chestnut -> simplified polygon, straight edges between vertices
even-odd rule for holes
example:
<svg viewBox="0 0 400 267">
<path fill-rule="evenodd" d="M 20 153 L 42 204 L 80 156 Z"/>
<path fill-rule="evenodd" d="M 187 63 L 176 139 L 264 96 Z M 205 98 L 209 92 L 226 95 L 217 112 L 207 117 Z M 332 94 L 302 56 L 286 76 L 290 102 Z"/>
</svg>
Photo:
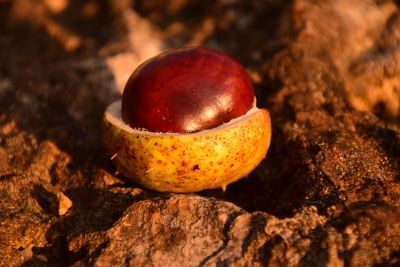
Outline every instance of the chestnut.
<svg viewBox="0 0 400 267">
<path fill-rule="evenodd" d="M 249 174 L 264 158 L 270 144 L 271 128 L 269 114 L 267 110 L 257 108 L 251 83 L 243 67 L 232 58 L 220 52 L 202 47 L 193 47 L 170 50 L 148 60 L 138 67 L 133 73 L 126 84 L 121 100 L 111 104 L 106 110 L 103 121 L 103 139 L 119 172 L 131 179 L 148 188 L 159 191 L 182 192 L 193 192 L 220 187 L 224 189 L 229 184 Z"/>
<path fill-rule="evenodd" d="M 233 59 L 220 52 L 200 47 L 170 50 L 145 62 L 132 74 L 125 87 L 122 98 L 122 119 L 133 128 L 145 129 L 152 132 L 173 132 L 178 133 L 193 132 L 210 129 L 243 115 L 251 108 L 254 100 L 254 95 L 251 83 L 244 68 Z"/>
</svg>

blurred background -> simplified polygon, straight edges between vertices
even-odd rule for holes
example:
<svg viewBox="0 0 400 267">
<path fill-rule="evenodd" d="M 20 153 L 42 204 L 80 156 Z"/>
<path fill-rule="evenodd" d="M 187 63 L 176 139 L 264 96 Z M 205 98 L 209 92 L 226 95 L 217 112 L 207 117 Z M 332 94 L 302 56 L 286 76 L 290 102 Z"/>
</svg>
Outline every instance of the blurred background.
<svg viewBox="0 0 400 267">
<path fill-rule="evenodd" d="M 103 0 L 74 1 L 70 0 L 45 0 L 41 1 L 27 0 L 6 1 L 2 0 L 2 24 L 13 24 L 18 22 L 21 31 L 20 35 L 22 50 L 32 46 L 33 40 L 26 35 L 33 31 L 38 31 L 50 38 L 62 48 L 64 53 L 81 53 L 89 51 L 94 51 L 104 59 L 113 72 L 119 91 L 123 86 L 127 77 L 138 64 L 166 49 L 176 47 L 201 45 L 225 51 L 236 57 L 251 70 L 260 66 L 271 53 L 282 47 L 289 29 L 288 12 L 290 1 L 278 1 L 274 0 L 254 1 L 225 0 L 199 1 L 176 0 L 172 1 L 135 0 L 123 0 L 119 1 Z"/>
</svg>

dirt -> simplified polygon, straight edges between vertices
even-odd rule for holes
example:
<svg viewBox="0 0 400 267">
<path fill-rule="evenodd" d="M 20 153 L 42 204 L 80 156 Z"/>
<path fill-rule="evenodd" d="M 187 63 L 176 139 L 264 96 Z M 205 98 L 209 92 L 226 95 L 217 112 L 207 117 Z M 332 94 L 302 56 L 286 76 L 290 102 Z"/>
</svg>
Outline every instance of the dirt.
<svg viewBox="0 0 400 267">
<path fill-rule="evenodd" d="M 136 1 L 2 0 L 0 4 L 0 197 L 0 266 L 15 266 L 305 266 L 400 266 L 400 36 L 399 32 L 400 2 L 385 0 L 360 0 L 226 1 Z M 227 191 L 209 190 L 194 194 L 159 193 L 147 190 L 116 172 L 101 140 L 100 123 L 106 106 L 119 98 L 127 78 L 140 63 L 166 48 L 201 45 L 221 50 L 237 58 L 246 68 L 254 83 L 259 105 L 270 110 L 273 136 L 270 149 L 265 159 L 248 177 L 228 186 Z"/>
</svg>

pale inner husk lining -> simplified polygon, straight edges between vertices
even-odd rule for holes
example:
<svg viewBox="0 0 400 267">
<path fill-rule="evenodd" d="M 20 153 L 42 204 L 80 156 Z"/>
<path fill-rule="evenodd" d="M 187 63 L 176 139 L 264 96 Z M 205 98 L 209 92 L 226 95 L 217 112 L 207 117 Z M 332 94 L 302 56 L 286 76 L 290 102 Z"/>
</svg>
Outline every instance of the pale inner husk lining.
<svg viewBox="0 0 400 267">
<path fill-rule="evenodd" d="M 105 114 L 107 121 L 129 133 L 138 134 L 152 135 L 157 136 L 164 135 L 168 136 L 187 135 L 201 134 L 213 131 L 224 128 L 233 126 L 241 122 L 254 114 L 260 110 L 256 106 L 256 100 L 254 100 L 253 107 L 245 114 L 226 123 L 220 125 L 211 129 L 204 130 L 192 133 L 172 133 L 152 132 L 144 130 L 135 129 L 126 124 L 122 119 L 121 114 L 121 100 L 118 100 L 107 107 Z"/>
</svg>

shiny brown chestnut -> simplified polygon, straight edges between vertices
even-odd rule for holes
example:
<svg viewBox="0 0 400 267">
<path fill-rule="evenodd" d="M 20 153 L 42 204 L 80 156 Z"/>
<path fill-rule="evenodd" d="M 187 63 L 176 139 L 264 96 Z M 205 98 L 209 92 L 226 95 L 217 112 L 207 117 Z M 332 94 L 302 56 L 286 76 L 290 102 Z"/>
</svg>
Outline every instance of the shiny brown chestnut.
<svg viewBox="0 0 400 267">
<path fill-rule="evenodd" d="M 237 61 L 223 53 L 211 49 L 200 47 L 185 48 L 169 50 L 143 63 L 130 77 L 125 87 L 122 98 L 122 119 L 133 128 L 144 129 L 153 132 L 163 132 L 186 133 L 210 129 L 243 115 L 251 108 L 254 100 L 254 95 L 251 83 L 245 70 Z"/>
</svg>

